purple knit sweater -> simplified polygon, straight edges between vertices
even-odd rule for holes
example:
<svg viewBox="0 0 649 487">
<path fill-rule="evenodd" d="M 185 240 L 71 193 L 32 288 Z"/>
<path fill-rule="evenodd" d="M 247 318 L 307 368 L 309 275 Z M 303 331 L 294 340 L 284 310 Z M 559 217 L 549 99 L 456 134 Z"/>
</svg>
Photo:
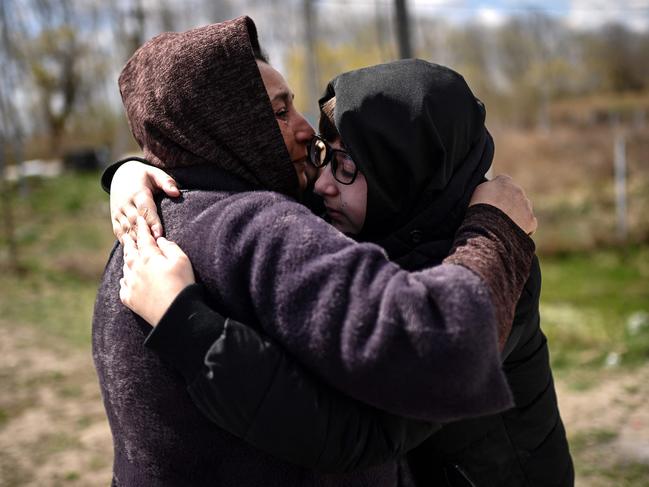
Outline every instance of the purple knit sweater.
<svg viewBox="0 0 649 487">
<path fill-rule="evenodd" d="M 268 192 L 223 192 L 189 191 L 178 200 L 164 200 L 161 209 L 167 234 L 187 252 L 214 308 L 238 320 L 261 327 L 315 374 L 352 397 L 398 414 L 434 420 L 499 411 L 511 405 L 511 396 L 500 367 L 495 315 L 492 303 L 494 293 L 477 274 L 462 265 L 446 264 L 423 272 L 408 273 L 388 261 L 379 246 L 354 243 L 288 197 Z M 182 376 L 141 345 L 151 328 L 119 303 L 118 292 L 123 262 L 121 248 L 116 247 L 109 261 L 97 299 L 93 328 L 93 352 L 115 445 L 115 484 L 131 486 L 177 485 L 296 486 L 319 485 L 396 486 L 398 465 L 391 463 L 348 475 L 326 475 L 289 465 L 251 447 L 205 420 L 188 398 Z M 526 270 L 503 269 L 503 252 L 483 248 L 472 253 L 501 271 L 516 276 L 526 274 Z M 501 237 L 517 238 L 514 232 L 501 225 Z M 471 255 L 469 248 L 475 238 L 465 243 L 464 250 Z M 532 255 L 532 248 L 523 250 L 522 256 Z M 519 259 L 508 264 L 522 267 Z"/>
</svg>

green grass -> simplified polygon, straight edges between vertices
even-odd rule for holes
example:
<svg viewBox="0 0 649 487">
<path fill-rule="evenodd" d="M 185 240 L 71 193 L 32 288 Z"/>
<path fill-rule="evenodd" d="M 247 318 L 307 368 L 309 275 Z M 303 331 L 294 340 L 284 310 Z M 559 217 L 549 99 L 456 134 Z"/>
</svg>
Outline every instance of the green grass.
<svg viewBox="0 0 649 487">
<path fill-rule="evenodd" d="M 589 365 L 600 367 L 613 367 L 623 365 L 633 365 L 649 360 L 649 245 L 625 249 L 598 250 L 585 254 L 572 254 L 541 259 L 543 275 L 542 302 L 542 325 L 549 339 L 554 366 L 559 368 Z"/>
<path fill-rule="evenodd" d="M 649 465 L 631 460 L 622 461 L 612 454 L 615 449 L 615 444 L 618 434 L 614 431 L 595 429 L 573 435 L 570 439 L 570 447 L 575 466 L 576 476 L 582 481 L 583 485 L 591 485 L 590 479 L 598 479 L 593 485 L 604 485 L 600 482 L 605 481 L 607 485 L 613 485 L 623 487 L 641 487 L 647 485 L 646 481 L 649 477 Z"/>
<path fill-rule="evenodd" d="M 87 346 L 90 338 L 90 326 L 96 290 L 113 241 L 108 208 L 108 197 L 99 187 L 99 173 L 69 174 L 51 180 L 29 180 L 24 188 L 14 188 L 13 202 L 16 225 L 15 233 L 19 251 L 19 262 L 22 272 L 17 274 L 8 272 L 6 242 L 0 238 L 0 296 L 0 319 L 10 326 L 32 325 L 80 346 Z"/>
<path fill-rule="evenodd" d="M 596 446 L 613 442 L 619 435 L 614 431 L 599 429 L 594 429 L 573 436 L 570 440 L 570 448 L 574 454 L 580 454 L 583 450 L 595 447 Z"/>
<path fill-rule="evenodd" d="M 585 481 L 590 478 L 600 479 L 598 485 L 603 485 L 600 480 L 604 479 L 611 482 L 605 484 L 617 487 L 646 487 L 649 476 L 649 465 L 637 462 L 626 462 L 616 463 L 610 465 L 594 462 L 581 468 L 577 466 L 576 471 L 577 477 Z"/>
<path fill-rule="evenodd" d="M 8 421 L 9 415 L 5 409 L 1 408 L 0 409 L 0 428 Z"/>
</svg>

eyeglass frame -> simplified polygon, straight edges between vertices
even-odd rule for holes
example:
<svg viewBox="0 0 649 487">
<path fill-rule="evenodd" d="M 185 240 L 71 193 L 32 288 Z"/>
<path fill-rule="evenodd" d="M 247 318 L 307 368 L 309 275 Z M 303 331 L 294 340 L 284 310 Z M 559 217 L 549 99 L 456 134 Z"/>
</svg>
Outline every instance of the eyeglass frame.
<svg viewBox="0 0 649 487">
<path fill-rule="evenodd" d="M 314 135 L 308 146 L 308 162 L 317 169 L 324 168 L 331 163 L 332 175 L 337 182 L 344 185 L 350 185 L 354 183 L 359 171 L 358 167 L 349 153 L 349 152 L 343 149 L 339 149 L 333 148 L 329 142 L 320 135 Z M 338 166 L 338 162 L 335 156 L 336 153 L 341 153 L 348 157 L 354 165 L 355 170 L 353 176 L 349 182 L 340 181 L 336 176 L 336 171 Z M 317 164 L 314 160 L 313 153 L 313 148 L 315 141 L 321 141 L 325 147 L 325 157 L 323 163 Z"/>
</svg>

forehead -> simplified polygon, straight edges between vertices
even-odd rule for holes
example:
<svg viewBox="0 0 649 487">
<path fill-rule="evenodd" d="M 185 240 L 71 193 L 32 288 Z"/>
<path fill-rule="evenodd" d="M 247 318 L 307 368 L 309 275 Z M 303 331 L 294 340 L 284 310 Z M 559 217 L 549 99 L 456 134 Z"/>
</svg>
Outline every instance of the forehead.
<svg viewBox="0 0 649 487">
<path fill-rule="evenodd" d="M 257 64 L 265 87 L 270 99 L 272 100 L 276 97 L 293 93 L 281 73 L 265 62 L 257 61 Z"/>
</svg>

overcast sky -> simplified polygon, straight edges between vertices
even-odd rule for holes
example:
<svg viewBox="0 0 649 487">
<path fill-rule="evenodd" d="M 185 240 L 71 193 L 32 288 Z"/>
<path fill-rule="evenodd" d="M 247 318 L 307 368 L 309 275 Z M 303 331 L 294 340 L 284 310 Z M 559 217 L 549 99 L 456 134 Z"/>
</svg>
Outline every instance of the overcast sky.
<svg viewBox="0 0 649 487">
<path fill-rule="evenodd" d="M 564 19 L 575 27 L 584 28 L 598 27 L 607 22 L 615 21 L 625 24 L 634 29 L 640 30 L 649 29 L 649 0 L 539 0 L 535 1 L 499 0 L 409 0 L 411 11 L 416 15 L 429 15 L 442 16 L 454 21 L 479 20 L 489 24 L 499 24 L 511 16 L 531 10 L 538 10 Z M 374 8 L 377 1 L 391 7 L 392 0 L 314 0 L 323 7 L 337 5 L 355 6 L 351 8 Z"/>
</svg>

